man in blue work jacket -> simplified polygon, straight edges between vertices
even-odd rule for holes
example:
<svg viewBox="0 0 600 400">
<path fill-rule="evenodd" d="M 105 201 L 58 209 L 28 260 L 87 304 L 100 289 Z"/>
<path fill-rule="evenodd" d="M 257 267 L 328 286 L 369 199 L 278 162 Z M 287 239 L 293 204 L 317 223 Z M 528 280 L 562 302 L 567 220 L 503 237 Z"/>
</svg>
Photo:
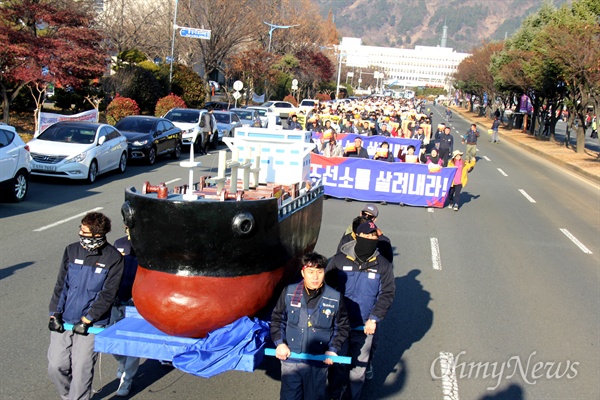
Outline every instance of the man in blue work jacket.
<svg viewBox="0 0 600 400">
<path fill-rule="evenodd" d="M 281 382 L 280 399 L 307 400 L 326 399 L 327 367 L 333 364 L 332 359 L 327 358 L 323 361 L 307 361 L 290 359 L 291 352 L 336 356 L 349 334 L 349 324 L 342 297 L 339 292 L 324 284 L 326 258 L 316 253 L 309 253 L 302 258 L 302 275 L 303 279 L 300 283 L 287 286 L 280 296 L 272 314 L 271 329 L 271 338 L 276 346 L 276 357 L 281 360 Z"/>
<path fill-rule="evenodd" d="M 349 387 L 352 399 L 359 399 L 366 376 L 366 371 L 371 358 L 374 336 L 379 333 L 379 324 L 385 317 L 394 300 L 395 292 L 395 284 L 392 264 L 378 252 L 379 232 L 373 221 L 366 221 L 356 228 L 356 239 L 342 245 L 339 252 L 330 260 L 326 270 L 327 283 L 342 293 L 347 307 L 351 330 L 349 337 L 342 348 L 341 355 L 353 357 L 349 372 L 346 366 L 335 365 L 331 371 L 330 382 L 331 398 L 340 399 L 345 389 Z"/>
<path fill-rule="evenodd" d="M 111 220 L 101 213 L 91 212 L 83 217 L 79 230 L 79 241 L 66 246 L 49 307 L 50 317 L 48 327 L 51 332 L 51 338 L 48 353 L 48 375 L 63 400 L 84 400 L 91 399 L 94 368 L 97 357 L 94 347 L 95 335 L 88 332 L 89 328 L 93 326 L 103 327 L 108 324 L 113 303 L 122 277 L 124 266 L 123 257 L 119 251 L 107 242 L 106 234 L 111 231 Z M 65 331 L 64 322 L 73 324 L 73 330 Z"/>
</svg>

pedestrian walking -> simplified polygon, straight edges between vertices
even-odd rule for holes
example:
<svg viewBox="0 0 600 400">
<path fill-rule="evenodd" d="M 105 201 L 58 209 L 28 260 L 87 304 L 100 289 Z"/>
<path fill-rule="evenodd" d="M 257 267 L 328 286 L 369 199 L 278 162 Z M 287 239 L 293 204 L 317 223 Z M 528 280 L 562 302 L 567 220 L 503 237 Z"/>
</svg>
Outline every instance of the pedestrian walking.
<svg viewBox="0 0 600 400">
<path fill-rule="evenodd" d="M 492 128 L 492 143 L 497 143 L 499 142 L 498 137 L 498 132 L 500 124 L 499 117 L 497 116 L 495 116 L 492 125 L 491 130 Z"/>
<path fill-rule="evenodd" d="M 448 208 L 458 211 L 460 206 L 460 196 L 462 189 L 466 186 L 468 179 L 468 173 L 472 171 L 476 162 L 475 158 L 468 162 L 462 159 L 463 153 L 459 150 L 455 150 L 452 155 L 452 159 L 448 162 L 448 167 L 456 167 L 457 169 L 448 196 Z"/>
<path fill-rule="evenodd" d="M 465 161 L 470 162 L 471 160 L 476 158 L 477 148 L 477 139 L 479 138 L 480 134 L 477 128 L 476 124 L 471 124 L 470 130 L 463 136 L 463 144 L 467 143 L 466 144 L 466 152 Z"/>
<path fill-rule="evenodd" d="M 348 355 L 352 357 L 352 363 L 349 369 L 345 366 L 336 364 L 332 367 L 330 382 L 330 398 L 341 399 L 345 390 L 349 389 L 352 399 L 356 400 L 360 398 L 368 366 L 372 356 L 371 352 L 374 341 L 374 336 L 379 334 L 379 324 L 385 317 L 393 301 L 395 294 L 395 284 L 392 264 L 377 251 L 378 241 L 378 229 L 374 222 L 370 221 L 359 225 L 356 231 L 356 239 L 341 246 L 341 250 L 330 261 L 327 267 L 327 282 L 343 294 L 345 302 L 348 306 L 348 313 L 351 329 L 349 337 L 342 349 L 342 355 Z"/>
</svg>

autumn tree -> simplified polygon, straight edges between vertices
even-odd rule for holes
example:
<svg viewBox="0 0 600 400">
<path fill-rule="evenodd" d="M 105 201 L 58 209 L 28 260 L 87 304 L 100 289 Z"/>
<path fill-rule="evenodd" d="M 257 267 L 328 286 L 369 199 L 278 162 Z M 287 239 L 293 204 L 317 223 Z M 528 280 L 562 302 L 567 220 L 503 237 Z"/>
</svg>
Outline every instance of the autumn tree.
<svg viewBox="0 0 600 400">
<path fill-rule="evenodd" d="M 521 94 L 527 94 L 533 103 L 533 111 L 530 132 L 535 132 L 536 122 L 545 103 L 556 104 L 559 93 L 552 90 L 553 85 L 550 81 L 554 80 L 554 89 L 557 85 L 557 77 L 550 74 L 550 69 L 536 68 L 540 64 L 535 61 L 541 49 L 535 40 L 543 29 L 555 18 L 556 9 L 551 3 L 544 3 L 538 12 L 525 20 L 519 30 L 510 38 L 506 42 L 503 50 L 492 57 L 490 69 L 493 73 L 496 87 L 501 91 L 511 91 Z M 525 119 L 523 126 L 524 131 L 527 125 Z"/>
<path fill-rule="evenodd" d="M 297 53 L 296 57 L 300 62 L 298 67 L 294 72 L 294 76 L 299 82 L 299 92 L 307 98 L 313 98 L 316 94 L 321 83 L 331 81 L 334 75 L 334 67 L 330 60 L 322 52 L 305 49 Z"/>
<path fill-rule="evenodd" d="M 272 64 L 280 57 L 267 52 L 263 47 L 256 46 L 247 50 L 232 55 L 226 59 L 226 75 L 234 79 L 242 81 L 246 90 L 246 103 L 248 103 L 250 92 L 265 93 L 265 82 L 273 85 L 276 72 L 271 68 Z"/>
<path fill-rule="evenodd" d="M 323 25 L 323 32 L 324 44 L 328 46 L 335 45 L 339 45 L 339 34 L 336 27 L 334 20 L 332 11 L 330 9 L 327 19 Z"/>
<path fill-rule="evenodd" d="M 569 125 L 573 130 L 575 118 L 579 122 L 576 129 L 577 145 L 577 153 L 583 153 L 585 146 L 585 121 L 587 107 L 591 105 L 598 111 L 600 104 L 600 26 L 598 20 L 600 13 L 600 3 L 586 0 L 574 2 L 571 6 L 563 6 L 557 13 L 555 20 L 546 27 L 540 34 L 537 40 L 544 49 L 539 60 L 551 66 L 565 92 L 567 107 L 572 111 Z"/>
<path fill-rule="evenodd" d="M 495 94 L 494 79 L 492 74 L 489 69 L 492 56 L 502 51 L 504 44 L 501 42 L 487 43 L 480 47 L 473 50 L 472 54 L 460 63 L 454 76 L 456 88 L 472 95 L 470 107 L 472 112 L 474 97 L 480 99 L 480 115 L 484 115 L 486 106 L 483 101 L 485 92 L 489 99 L 495 99 Z"/>
<path fill-rule="evenodd" d="M 78 88 L 93 79 L 102 76 L 106 66 L 106 54 L 101 51 L 101 34 L 93 27 L 94 16 L 92 2 L 68 0 L 53 1 L 47 0 L 17 0 L 0 2 L 0 40 L 3 44 L 0 48 L 0 87 L 2 91 L 3 120 L 9 122 L 9 111 L 11 103 L 25 86 L 33 84 L 32 89 L 45 92 L 45 81 Z"/>
<path fill-rule="evenodd" d="M 108 47 L 114 54 L 121 54 L 134 49 L 143 52 L 147 58 L 151 60 L 158 56 L 164 60 L 170 54 L 171 46 L 171 37 L 174 9 L 171 1 L 153 0 L 136 1 L 126 0 L 103 0 L 103 9 L 96 19 L 97 25 L 102 31 Z"/>
<path fill-rule="evenodd" d="M 181 17 L 178 17 L 178 24 L 181 25 L 211 30 L 210 40 L 189 38 L 179 38 L 178 42 L 186 41 L 194 55 L 194 59 L 199 58 L 203 69 L 203 80 L 208 84 L 209 76 L 216 71 L 224 71 L 224 61 L 228 55 L 240 50 L 245 45 L 256 39 L 255 35 L 257 23 L 256 14 L 261 11 L 255 9 L 251 0 L 239 0 L 234 3 L 230 0 L 215 0 L 210 2 L 189 2 L 188 5 L 180 3 Z M 177 53 L 181 55 L 182 51 Z"/>
</svg>

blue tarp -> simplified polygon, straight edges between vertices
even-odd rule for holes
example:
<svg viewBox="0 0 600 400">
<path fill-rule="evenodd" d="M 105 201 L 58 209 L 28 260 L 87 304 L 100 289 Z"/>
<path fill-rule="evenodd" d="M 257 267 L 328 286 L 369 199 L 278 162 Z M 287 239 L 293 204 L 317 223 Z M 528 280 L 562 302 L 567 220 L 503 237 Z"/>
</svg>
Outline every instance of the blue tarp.
<svg viewBox="0 0 600 400">
<path fill-rule="evenodd" d="M 167 335 L 150 324 L 139 315 L 134 307 L 127 307 L 126 318 L 95 336 L 95 351 L 100 352 L 168 361 L 172 361 L 175 367 L 185 372 L 204 377 L 210 377 L 229 370 L 234 370 L 252 372 L 261 362 L 264 354 L 263 349 L 269 333 L 269 323 L 260 320 L 244 317 L 224 327 L 209 333 L 207 337 L 202 339 L 185 338 Z"/>
</svg>

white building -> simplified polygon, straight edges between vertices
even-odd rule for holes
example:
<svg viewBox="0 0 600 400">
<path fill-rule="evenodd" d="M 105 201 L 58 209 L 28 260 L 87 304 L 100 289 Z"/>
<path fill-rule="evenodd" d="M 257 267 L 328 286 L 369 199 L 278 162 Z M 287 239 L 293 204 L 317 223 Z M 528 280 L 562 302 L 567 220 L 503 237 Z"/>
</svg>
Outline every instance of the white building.
<svg viewBox="0 0 600 400">
<path fill-rule="evenodd" d="M 451 86 L 451 77 L 462 60 L 471 55 L 467 53 L 458 53 L 451 48 L 444 47 L 418 46 L 413 49 L 408 49 L 368 46 L 363 46 L 360 38 L 343 37 L 339 47 L 348 67 L 353 67 L 375 69 L 378 73 L 383 73 L 384 85 L 389 86 L 399 86 L 404 88 L 413 87 L 443 87 L 449 91 Z"/>
</svg>

